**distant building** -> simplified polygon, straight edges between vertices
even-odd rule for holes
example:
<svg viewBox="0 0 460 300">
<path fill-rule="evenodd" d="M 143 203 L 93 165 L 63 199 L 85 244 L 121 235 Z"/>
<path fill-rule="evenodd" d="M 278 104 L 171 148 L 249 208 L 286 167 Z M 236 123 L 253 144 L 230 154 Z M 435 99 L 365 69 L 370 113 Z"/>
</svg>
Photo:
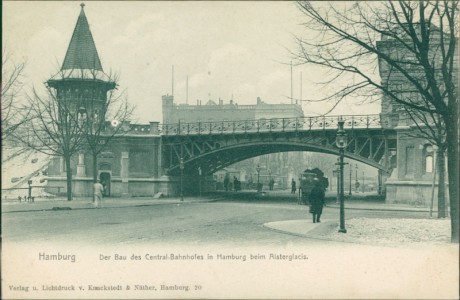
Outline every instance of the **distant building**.
<svg viewBox="0 0 460 300">
<path fill-rule="evenodd" d="M 304 115 L 301 105 L 295 104 L 269 104 L 264 102 L 258 97 L 256 105 L 239 105 L 232 100 L 225 104 L 223 100 L 219 99 L 217 103 L 212 100 L 208 100 L 204 105 L 198 100 L 196 105 L 180 104 L 174 104 L 174 96 L 168 95 L 162 96 L 163 124 L 171 124 L 181 122 L 187 123 L 198 122 L 225 121 L 251 120 L 277 118 L 288 118 L 303 117 Z"/>
</svg>

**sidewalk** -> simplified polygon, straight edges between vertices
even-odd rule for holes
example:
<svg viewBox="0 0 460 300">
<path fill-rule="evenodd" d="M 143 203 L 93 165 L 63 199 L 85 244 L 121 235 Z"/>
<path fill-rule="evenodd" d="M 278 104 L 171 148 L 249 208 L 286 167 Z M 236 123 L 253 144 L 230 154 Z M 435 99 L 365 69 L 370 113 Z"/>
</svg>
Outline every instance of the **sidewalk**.
<svg viewBox="0 0 460 300">
<path fill-rule="evenodd" d="M 336 232 L 338 227 L 338 220 L 322 219 L 320 223 L 313 223 L 309 218 L 307 219 L 280 221 L 270 222 L 263 224 L 263 226 L 272 230 L 283 233 L 293 235 L 310 238 L 344 242 L 354 242 L 361 243 L 355 238 L 347 239 L 347 235 L 342 235 L 343 238 L 339 239 L 331 236 L 331 232 Z M 345 210 L 364 210 L 387 211 L 423 212 L 428 216 L 430 209 L 425 207 L 418 207 L 402 204 L 386 204 L 383 202 L 377 202 L 356 200 L 354 201 L 345 202 Z M 330 208 L 339 209 L 340 207 L 338 203 L 328 203 L 326 207 Z M 437 215 L 437 210 L 433 210 L 433 216 Z"/>
<path fill-rule="evenodd" d="M 286 221 L 270 222 L 263 224 L 263 226 L 272 230 L 283 233 L 304 237 L 310 237 L 318 235 L 321 235 L 322 232 L 328 232 L 336 227 L 338 223 L 336 221 L 325 219 L 320 222 L 322 223 L 314 223 L 309 219 L 303 219 L 299 220 L 290 220 Z"/>
<path fill-rule="evenodd" d="M 19 201 L 2 202 L 2 213 L 22 212 L 33 211 L 62 210 L 70 210 L 93 209 L 95 208 L 91 197 L 86 197 L 82 198 L 75 198 L 71 201 L 62 198 L 56 199 L 39 200 L 34 202 L 17 202 Z M 149 197 L 141 197 L 137 198 L 133 197 L 134 198 L 105 198 L 103 201 L 104 208 L 116 208 L 142 206 L 158 205 L 175 204 L 182 204 L 196 202 L 208 202 L 217 201 L 217 198 L 209 198 L 185 197 L 183 202 L 178 198 L 164 198 L 156 199 Z"/>
</svg>

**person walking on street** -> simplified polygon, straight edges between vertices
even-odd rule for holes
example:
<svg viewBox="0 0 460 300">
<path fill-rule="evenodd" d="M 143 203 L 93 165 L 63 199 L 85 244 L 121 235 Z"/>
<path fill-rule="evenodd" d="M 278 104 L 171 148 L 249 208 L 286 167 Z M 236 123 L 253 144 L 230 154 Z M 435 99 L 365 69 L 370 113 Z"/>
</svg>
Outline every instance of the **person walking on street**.
<svg viewBox="0 0 460 300">
<path fill-rule="evenodd" d="M 235 192 L 239 191 L 238 190 L 238 180 L 236 176 L 234 176 L 233 179 L 233 187 Z"/>
<path fill-rule="evenodd" d="M 296 192 L 296 180 L 295 182 L 294 178 L 292 178 L 291 185 L 291 194 L 295 194 Z"/>
<path fill-rule="evenodd" d="M 228 191 L 229 187 L 230 180 L 229 175 L 227 172 L 225 175 L 224 181 L 224 185 L 225 191 Z"/>
<path fill-rule="evenodd" d="M 96 180 L 96 181 L 94 184 L 94 191 L 95 207 L 98 208 L 98 207 L 102 208 L 103 206 L 102 200 L 103 196 L 104 188 L 102 184 L 101 185 L 100 180 Z"/>
<path fill-rule="evenodd" d="M 325 200 L 325 193 L 324 188 L 322 188 L 320 183 L 318 179 L 315 179 L 315 185 L 311 191 L 310 194 L 310 202 L 311 200 L 310 212 L 313 216 L 313 223 L 319 223 L 320 221 L 321 216 Z"/>
</svg>

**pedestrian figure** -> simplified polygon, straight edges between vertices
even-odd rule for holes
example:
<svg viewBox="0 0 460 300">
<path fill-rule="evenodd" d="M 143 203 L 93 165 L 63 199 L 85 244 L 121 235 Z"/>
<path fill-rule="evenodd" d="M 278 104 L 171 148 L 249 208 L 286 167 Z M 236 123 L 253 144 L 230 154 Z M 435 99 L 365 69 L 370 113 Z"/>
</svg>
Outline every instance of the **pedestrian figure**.
<svg viewBox="0 0 460 300">
<path fill-rule="evenodd" d="M 98 207 L 102 208 L 103 206 L 102 199 L 104 190 L 103 186 L 100 182 L 100 180 L 96 180 L 96 183 L 94 183 L 94 195 L 95 205 L 96 209 Z"/>
<path fill-rule="evenodd" d="M 274 186 L 274 182 L 275 183 L 273 178 L 270 178 L 269 185 L 269 190 L 273 190 Z"/>
<path fill-rule="evenodd" d="M 323 208 L 325 199 L 325 194 L 324 189 L 321 185 L 319 181 L 320 180 L 315 179 L 315 185 L 311 191 L 310 194 L 310 200 L 311 204 L 310 209 L 310 213 L 312 213 L 313 217 L 313 223 L 319 223 Z"/>
<path fill-rule="evenodd" d="M 234 177 L 233 184 L 234 190 L 236 193 L 239 189 L 239 181 L 236 177 L 235 175 Z"/>
<path fill-rule="evenodd" d="M 227 172 L 225 175 L 224 181 L 224 185 L 225 191 L 228 191 L 229 185 L 230 180 L 229 175 Z"/>
<path fill-rule="evenodd" d="M 296 192 L 296 180 L 295 182 L 294 178 L 292 178 L 291 185 L 291 194 L 295 194 Z"/>
</svg>

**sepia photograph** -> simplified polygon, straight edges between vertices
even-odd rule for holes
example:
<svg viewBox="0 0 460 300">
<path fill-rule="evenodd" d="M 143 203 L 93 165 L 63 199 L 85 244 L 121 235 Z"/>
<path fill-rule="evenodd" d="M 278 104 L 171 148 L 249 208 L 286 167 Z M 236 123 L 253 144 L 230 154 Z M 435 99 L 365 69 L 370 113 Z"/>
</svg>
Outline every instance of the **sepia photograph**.
<svg viewBox="0 0 460 300">
<path fill-rule="evenodd" d="M 1 299 L 459 299 L 459 190 L 458 75 L 459 1 L 27 1 L 2 1 L 1 164 Z"/>
</svg>

